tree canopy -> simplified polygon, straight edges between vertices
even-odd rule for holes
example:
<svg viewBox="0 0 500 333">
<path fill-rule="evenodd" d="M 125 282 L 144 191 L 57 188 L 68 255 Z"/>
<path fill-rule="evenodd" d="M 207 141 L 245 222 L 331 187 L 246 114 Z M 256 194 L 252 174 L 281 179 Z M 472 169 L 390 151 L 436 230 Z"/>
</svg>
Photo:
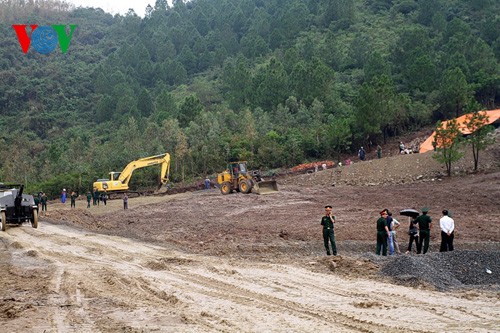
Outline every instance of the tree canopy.
<svg viewBox="0 0 500 333">
<path fill-rule="evenodd" d="M 58 0 L 22 1 L 0 0 L 1 31 L 0 38 L 0 150 L 6 158 L 0 159 L 0 181 L 26 182 L 34 190 L 47 184 L 76 184 L 86 191 L 93 181 L 137 158 L 168 152 L 172 154 L 172 179 L 179 181 L 220 171 L 229 158 L 247 159 L 251 167 L 277 168 L 318 158 L 334 158 L 342 153 L 354 151 L 368 139 L 374 143 L 396 134 L 476 110 L 498 107 L 500 87 L 498 17 L 500 3 L 496 1 L 440 0 L 344 0 L 340 1 L 314 0 L 175 0 L 171 6 L 162 0 L 147 8 L 144 19 L 130 11 L 125 15 L 112 15 L 96 8 L 77 8 Z M 51 53 L 41 54 L 32 46 L 24 54 L 12 24 L 66 25 L 66 35 L 70 35 L 70 25 L 76 25 L 69 44 L 60 45 Z M 137 177 L 133 186 L 146 186 L 156 176 L 147 172 Z"/>
</svg>

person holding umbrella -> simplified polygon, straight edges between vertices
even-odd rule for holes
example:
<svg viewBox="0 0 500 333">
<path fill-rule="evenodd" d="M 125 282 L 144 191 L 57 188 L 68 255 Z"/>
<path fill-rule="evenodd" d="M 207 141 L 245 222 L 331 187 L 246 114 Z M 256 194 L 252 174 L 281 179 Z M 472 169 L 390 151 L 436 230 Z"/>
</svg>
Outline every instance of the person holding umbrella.
<svg viewBox="0 0 500 333">
<path fill-rule="evenodd" d="M 417 210 L 413 209 L 405 209 L 400 211 L 400 215 L 407 216 L 409 217 L 409 228 L 408 232 L 409 238 L 409 242 L 406 254 L 409 254 L 411 251 L 413 242 L 415 242 L 415 246 L 418 248 L 419 233 L 418 230 L 417 223 L 415 222 L 415 218 L 417 218 L 420 214 Z"/>
</svg>

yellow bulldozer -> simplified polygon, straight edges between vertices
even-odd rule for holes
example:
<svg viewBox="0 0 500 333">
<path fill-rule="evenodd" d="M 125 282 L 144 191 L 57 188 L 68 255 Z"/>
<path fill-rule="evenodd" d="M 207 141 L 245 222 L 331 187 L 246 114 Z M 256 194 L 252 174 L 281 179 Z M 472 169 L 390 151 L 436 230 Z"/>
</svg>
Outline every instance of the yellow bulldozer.
<svg viewBox="0 0 500 333">
<path fill-rule="evenodd" d="M 247 194 L 253 191 L 258 194 L 267 194 L 277 192 L 278 190 L 277 184 L 275 180 L 265 180 L 261 177 L 260 172 L 256 170 L 250 172 L 247 168 L 246 161 L 240 161 L 236 162 L 231 162 L 227 164 L 226 170 L 218 174 L 217 180 L 222 194 L 229 194 L 235 191 Z"/>
</svg>

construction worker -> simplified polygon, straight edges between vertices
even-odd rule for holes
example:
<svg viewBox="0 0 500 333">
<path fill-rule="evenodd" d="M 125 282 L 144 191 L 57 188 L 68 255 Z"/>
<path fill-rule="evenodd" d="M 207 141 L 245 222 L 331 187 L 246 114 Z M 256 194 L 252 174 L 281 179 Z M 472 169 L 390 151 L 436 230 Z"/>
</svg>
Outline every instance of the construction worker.
<svg viewBox="0 0 500 333">
<path fill-rule="evenodd" d="M 426 214 L 429 212 L 429 208 L 425 207 L 422 210 L 422 214 L 415 219 L 415 223 L 418 223 L 419 233 L 419 240 L 417 246 L 417 254 L 422 253 L 422 244 L 423 246 L 423 255 L 428 251 L 430 239 L 430 233 L 432 222 L 432 218 Z"/>
</svg>

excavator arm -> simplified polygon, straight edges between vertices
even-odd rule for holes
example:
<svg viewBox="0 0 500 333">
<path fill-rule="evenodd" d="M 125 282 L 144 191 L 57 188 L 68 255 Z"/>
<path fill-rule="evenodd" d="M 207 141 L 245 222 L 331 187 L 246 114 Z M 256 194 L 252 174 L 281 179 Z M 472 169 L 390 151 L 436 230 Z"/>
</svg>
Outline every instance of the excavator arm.
<svg viewBox="0 0 500 333">
<path fill-rule="evenodd" d="M 116 172 L 110 172 L 110 179 L 99 179 L 93 184 L 93 188 L 99 191 L 127 191 L 129 182 L 132 176 L 133 172 L 137 169 L 161 164 L 161 173 L 160 186 L 165 184 L 169 180 L 170 162 L 170 154 L 166 153 L 165 154 L 157 155 L 136 160 L 129 163 L 120 173 Z"/>
<path fill-rule="evenodd" d="M 127 186 L 130 180 L 134 170 L 155 165 L 161 164 L 161 185 L 165 184 L 168 180 L 170 167 L 170 155 L 167 153 L 159 155 L 144 158 L 133 161 L 128 164 L 120 174 L 119 178 L 117 179 Z"/>
</svg>

